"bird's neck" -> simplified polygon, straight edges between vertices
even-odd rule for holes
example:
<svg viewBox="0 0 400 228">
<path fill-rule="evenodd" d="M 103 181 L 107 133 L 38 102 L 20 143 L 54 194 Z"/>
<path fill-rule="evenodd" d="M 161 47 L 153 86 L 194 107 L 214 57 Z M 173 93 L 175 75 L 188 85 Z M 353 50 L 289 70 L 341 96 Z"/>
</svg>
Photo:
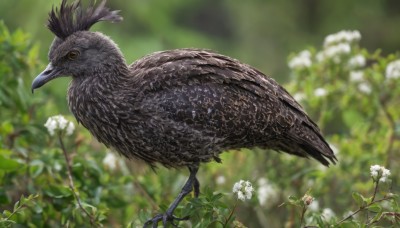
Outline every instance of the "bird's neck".
<svg viewBox="0 0 400 228">
<path fill-rule="evenodd" d="M 128 80 L 129 74 L 128 66 L 122 64 L 118 67 L 110 67 L 105 70 L 100 70 L 93 75 L 83 75 L 73 78 L 68 90 L 68 102 L 70 110 L 74 114 L 78 121 L 83 123 L 88 116 L 89 115 L 94 116 L 101 115 L 106 110 L 110 111 L 116 109 L 115 105 L 118 104 L 118 93 Z"/>
</svg>

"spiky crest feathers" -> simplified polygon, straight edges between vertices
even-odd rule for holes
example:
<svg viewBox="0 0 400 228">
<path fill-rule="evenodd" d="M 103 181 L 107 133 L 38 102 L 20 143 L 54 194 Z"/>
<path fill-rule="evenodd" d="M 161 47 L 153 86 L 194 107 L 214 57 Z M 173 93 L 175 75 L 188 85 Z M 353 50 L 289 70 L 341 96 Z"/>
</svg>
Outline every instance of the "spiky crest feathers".
<svg viewBox="0 0 400 228">
<path fill-rule="evenodd" d="M 78 31 L 88 31 L 96 22 L 103 21 L 118 22 L 124 19 L 118 14 L 119 10 L 112 11 L 105 6 L 107 0 L 102 0 L 100 4 L 96 5 L 95 1 L 91 0 L 89 5 L 87 8 L 83 8 L 82 5 L 81 0 L 77 0 L 72 3 L 68 4 L 68 0 L 62 0 L 60 8 L 53 7 L 49 15 L 47 27 L 53 33 L 59 38 L 63 40 L 72 34 Z"/>
</svg>

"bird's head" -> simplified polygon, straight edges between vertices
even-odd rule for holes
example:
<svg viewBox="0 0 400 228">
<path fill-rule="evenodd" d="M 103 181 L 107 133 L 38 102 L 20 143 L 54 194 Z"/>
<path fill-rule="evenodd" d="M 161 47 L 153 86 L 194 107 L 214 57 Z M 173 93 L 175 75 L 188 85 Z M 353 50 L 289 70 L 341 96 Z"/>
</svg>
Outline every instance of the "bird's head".
<svg viewBox="0 0 400 228">
<path fill-rule="evenodd" d="M 106 69 L 113 65 L 116 62 L 121 61 L 122 55 L 113 41 L 106 36 L 98 32 L 90 32 L 89 30 L 92 25 L 100 21 L 106 21 L 117 22 L 122 20 L 122 17 L 118 15 L 118 11 L 112 11 L 105 6 L 106 0 L 96 6 L 93 0 L 87 8 L 83 8 L 80 0 L 74 2 L 68 5 L 67 0 L 62 0 L 60 8 L 53 8 L 50 13 L 47 26 L 52 33 L 56 36 L 50 48 L 48 56 L 49 63 L 45 70 L 36 77 L 32 83 L 32 92 L 37 88 L 41 87 L 52 79 L 63 76 L 84 77 Z"/>
</svg>

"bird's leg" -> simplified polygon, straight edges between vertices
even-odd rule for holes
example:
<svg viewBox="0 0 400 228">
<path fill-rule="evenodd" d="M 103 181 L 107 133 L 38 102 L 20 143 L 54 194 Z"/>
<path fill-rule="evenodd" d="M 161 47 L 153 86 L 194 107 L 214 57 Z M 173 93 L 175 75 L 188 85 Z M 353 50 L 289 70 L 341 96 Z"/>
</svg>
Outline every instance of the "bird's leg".
<svg viewBox="0 0 400 228">
<path fill-rule="evenodd" d="M 193 183 L 194 194 L 195 198 L 198 198 L 200 192 L 199 188 L 200 190 L 200 184 L 196 176 Z"/>
<path fill-rule="evenodd" d="M 189 217 L 187 216 L 183 218 L 179 218 L 173 215 L 174 210 L 175 210 L 184 197 L 189 194 L 192 190 L 194 188 L 195 197 L 198 197 L 199 193 L 199 182 L 196 176 L 199 167 L 197 166 L 192 166 L 194 167 L 189 167 L 190 175 L 178 196 L 169 207 L 165 213 L 163 214 L 159 214 L 150 219 L 144 224 L 144 228 L 149 226 L 151 223 L 153 228 L 158 226 L 158 222 L 162 221 L 164 227 L 166 227 L 168 221 L 172 223 L 172 225 L 176 226 L 177 225 L 173 223 L 173 219 L 174 220 L 180 221 L 189 219 Z"/>
</svg>

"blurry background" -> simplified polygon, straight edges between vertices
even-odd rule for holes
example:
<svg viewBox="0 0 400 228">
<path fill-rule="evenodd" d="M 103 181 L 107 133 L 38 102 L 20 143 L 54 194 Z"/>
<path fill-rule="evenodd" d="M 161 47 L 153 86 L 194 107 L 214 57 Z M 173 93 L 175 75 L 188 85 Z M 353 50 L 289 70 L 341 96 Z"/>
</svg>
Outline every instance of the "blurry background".
<svg viewBox="0 0 400 228">
<path fill-rule="evenodd" d="M 359 30 L 362 35 L 361 46 L 371 50 L 381 49 L 386 54 L 400 49 L 400 1 L 394 0 L 355 0 L 351 1 L 343 0 L 330 1 L 308 0 L 250 0 L 246 1 L 234 0 L 167 0 L 135 0 L 131 1 L 113 0 L 107 4 L 113 9 L 120 9 L 125 20 L 118 24 L 100 23 L 93 27 L 92 31 L 101 31 L 108 35 L 118 44 L 129 63 L 151 52 L 177 48 L 191 47 L 212 49 L 217 52 L 236 58 L 257 68 L 281 83 L 288 80 L 287 58 L 290 53 L 299 51 L 310 46 L 321 46 L 324 36 L 342 30 Z M 5 0 L 0 2 L 0 17 L 12 31 L 18 27 L 31 34 L 31 40 L 40 44 L 40 58 L 46 63 L 48 48 L 54 36 L 45 27 L 48 13 L 52 6 L 60 4 L 60 0 L 21 0 L 15 1 Z M 60 95 L 64 94 L 68 79 L 53 82 L 58 85 L 51 88 Z"/>
<path fill-rule="evenodd" d="M 340 0 L 330 1 L 308 0 L 191 0 L 109 0 L 108 6 L 113 9 L 120 9 L 125 20 L 118 24 L 100 23 L 94 26 L 92 31 L 100 31 L 108 35 L 118 44 L 129 63 L 151 52 L 184 47 L 206 48 L 238 59 L 255 67 L 283 84 L 293 80 L 287 64 L 289 55 L 309 47 L 321 48 L 324 38 L 329 34 L 344 30 L 358 30 L 362 33 L 361 46 L 372 52 L 381 48 L 383 56 L 400 50 L 400 0 Z M 15 94 L 14 89 L 0 88 L 1 108 L 0 151 L 21 163 L 26 161 L 27 170 L 0 173 L 0 177 L 4 177 L 3 190 L 0 186 L 0 209 L 8 208 L 23 194 L 39 192 L 44 189 L 36 214 L 36 224 L 42 224 L 41 214 L 48 216 L 47 226 L 58 224 L 60 215 L 52 210 L 67 214 L 66 208 L 74 199 L 59 187 L 65 185 L 65 169 L 56 141 L 49 138 L 43 125 L 47 117 L 58 114 L 70 115 L 65 97 L 70 78 L 56 79 L 30 97 L 30 82 L 47 64 L 47 52 L 53 36 L 45 26 L 48 13 L 53 5 L 59 6 L 60 0 L 1 0 L 0 5 L 0 18 L 10 31 L 21 30 L 29 35 L 15 35 L 15 46 L 31 43 L 38 45 L 25 54 L 30 57 L 27 61 L 15 50 L 16 67 L 11 71 L 0 71 L 0 78 L 11 85 L 21 85 L 18 96 L 7 103 L 8 96 Z M 240 221 L 254 228 L 268 222 L 273 227 L 282 227 L 296 212 L 279 206 L 291 194 L 300 196 L 310 188 L 316 189 L 315 195 L 319 200 L 319 207 L 331 207 L 340 216 L 351 208 L 351 194 L 353 190 L 368 192 L 372 185 L 353 182 L 369 180 L 368 168 L 373 163 L 388 164 L 389 157 L 384 156 L 385 145 L 375 149 L 380 152 L 373 155 L 374 145 L 364 145 L 369 130 L 361 130 L 354 136 L 349 125 L 343 134 L 327 136 L 338 146 L 343 142 L 342 153 L 351 159 L 343 159 L 339 165 L 322 174 L 322 169 L 315 161 L 301 160 L 280 154 L 258 150 L 241 153 L 225 153 L 222 157 L 225 163 L 204 165 L 199 172 L 200 182 L 214 190 L 229 193 L 234 182 L 241 178 L 253 181 L 256 186 L 268 186 L 269 203 L 259 206 L 254 199 L 251 206 L 241 206 L 236 213 Z M 97 144 L 83 127 L 79 127 L 74 138 L 69 141 L 71 153 L 81 154 L 74 159 L 77 184 L 85 201 L 108 212 L 106 226 L 126 224 L 136 218 L 140 209 L 149 209 L 151 214 L 161 204 L 168 204 L 179 190 L 186 179 L 187 170 L 180 171 L 161 169 L 156 173 L 139 163 L 130 162 L 128 167 L 134 171 L 127 172 L 123 169 L 111 170 L 102 164 L 107 153 L 105 147 Z M 13 53 L 4 45 L 0 57 L 6 59 Z M 318 102 L 314 110 L 307 109 L 316 120 L 321 106 Z M 346 137 L 361 143 L 356 149 L 352 143 L 346 144 Z M 327 126 L 345 127 L 332 120 Z M 15 74 L 23 81 L 11 81 Z M 349 116 L 356 119 L 360 117 L 352 112 Z M 18 67 L 21 59 L 26 68 Z M 334 109 L 333 117 L 342 110 Z M 334 103 L 336 98 L 331 96 L 330 104 Z M 345 177 L 342 182 L 338 182 L 336 178 Z M 382 128 L 381 132 L 384 136 L 387 128 Z M 364 101 L 367 110 L 369 100 Z M 394 148 L 400 147 L 398 141 Z M 313 89 L 316 85 L 308 84 Z M 331 131 L 323 128 L 323 132 Z"/>
<path fill-rule="evenodd" d="M 121 14 L 124 18 L 123 22 L 113 25 L 106 23 L 98 23 L 93 30 L 101 31 L 112 37 L 120 47 L 128 62 L 132 62 L 144 55 L 156 51 L 168 49 L 188 47 L 207 48 L 236 58 L 252 65 L 281 82 L 288 79 L 287 56 L 292 52 L 301 50 L 308 46 L 320 46 L 324 37 L 329 34 L 346 29 L 351 30 L 355 29 L 361 31 L 362 37 L 361 46 L 365 47 L 370 50 L 382 49 L 383 53 L 389 53 L 400 49 L 400 0 L 355 0 L 351 1 L 343 0 L 330 1 L 308 0 L 249 0 L 245 1 L 233 0 L 167 0 L 136 0 L 130 1 L 110 0 L 108 4 L 112 9 L 121 9 Z M 0 19 L 4 20 L 11 30 L 20 28 L 31 34 L 31 40 L 41 43 L 40 56 L 45 63 L 47 50 L 53 38 L 52 34 L 45 27 L 48 13 L 52 6 L 59 4 L 60 0 L 37 0 L 33 2 L 29 0 L 2 0 L 0 4 Z"/>
</svg>

